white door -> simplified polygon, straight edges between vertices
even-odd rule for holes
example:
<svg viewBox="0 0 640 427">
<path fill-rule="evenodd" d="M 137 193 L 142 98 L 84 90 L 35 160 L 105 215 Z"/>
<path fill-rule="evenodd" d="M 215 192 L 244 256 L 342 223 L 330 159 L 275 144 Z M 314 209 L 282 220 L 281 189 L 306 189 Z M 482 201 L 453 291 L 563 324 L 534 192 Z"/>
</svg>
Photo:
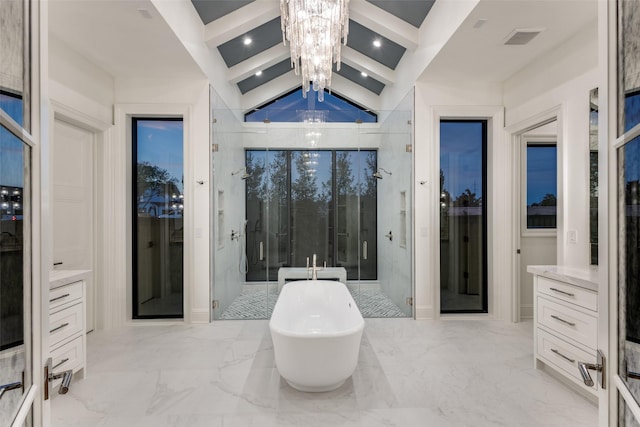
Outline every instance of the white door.
<svg viewBox="0 0 640 427">
<path fill-rule="evenodd" d="M 556 208 L 554 201 L 557 196 L 556 122 L 554 121 L 523 134 L 520 139 L 520 202 L 520 242 L 519 246 L 520 254 L 519 260 L 520 298 L 520 319 L 533 319 L 533 275 L 527 272 L 527 265 L 557 265 L 557 255 Z"/>
<path fill-rule="evenodd" d="M 94 217 L 94 145 L 95 137 L 94 133 L 56 118 L 54 122 L 52 149 L 52 207 L 53 261 L 55 269 L 68 270 L 84 269 L 94 271 L 94 240 Z M 95 274 L 92 273 L 86 283 L 87 308 L 86 313 L 87 332 L 94 329 L 95 297 Z"/>
</svg>

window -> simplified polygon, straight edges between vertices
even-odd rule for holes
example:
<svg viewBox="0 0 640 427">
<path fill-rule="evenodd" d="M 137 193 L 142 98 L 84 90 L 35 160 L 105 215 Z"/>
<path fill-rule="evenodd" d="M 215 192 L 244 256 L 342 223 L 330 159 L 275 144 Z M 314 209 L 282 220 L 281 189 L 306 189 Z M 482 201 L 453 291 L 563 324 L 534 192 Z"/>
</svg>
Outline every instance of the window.
<svg viewBox="0 0 640 427">
<path fill-rule="evenodd" d="M 184 203 L 183 180 L 183 119 L 167 118 L 134 118 L 132 123 L 133 135 L 133 192 L 134 196 L 133 241 L 133 318 L 183 318 L 183 219 Z"/>
<path fill-rule="evenodd" d="M 246 166 L 248 177 L 246 181 L 247 254 L 248 264 L 247 281 L 276 280 L 279 266 L 304 266 L 308 257 L 315 253 L 320 264 L 326 261 L 327 266 L 340 266 L 346 268 L 348 280 L 369 279 L 374 281 L 377 277 L 376 245 L 377 199 L 377 181 L 373 176 L 377 161 L 377 151 L 371 150 L 246 150 Z M 366 248 L 366 254 L 361 252 L 361 248 Z"/>
<path fill-rule="evenodd" d="M 526 193 L 527 215 L 527 229 L 555 229 L 557 220 L 557 148 L 555 143 L 548 143 L 528 142 L 526 150 Z"/>
<path fill-rule="evenodd" d="M 487 155 L 487 120 L 441 120 L 440 125 L 440 309 L 442 313 L 484 313 L 488 312 L 487 261 Z"/>
<path fill-rule="evenodd" d="M 277 122 L 304 122 L 308 112 L 318 112 L 323 122 L 357 122 L 374 123 L 378 121 L 376 114 L 334 93 L 325 93 L 323 102 L 317 101 L 317 93 L 313 91 L 307 92 L 307 98 L 303 98 L 301 87 L 286 94 L 245 114 L 245 122 L 262 122 L 266 121 Z"/>
</svg>

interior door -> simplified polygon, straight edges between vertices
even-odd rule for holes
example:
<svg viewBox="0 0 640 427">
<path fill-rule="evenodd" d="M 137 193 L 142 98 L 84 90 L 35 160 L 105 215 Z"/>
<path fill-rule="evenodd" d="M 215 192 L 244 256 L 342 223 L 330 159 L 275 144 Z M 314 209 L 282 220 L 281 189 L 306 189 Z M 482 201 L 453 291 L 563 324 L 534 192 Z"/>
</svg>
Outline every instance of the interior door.
<svg viewBox="0 0 640 427">
<path fill-rule="evenodd" d="M 52 148 L 52 157 L 53 229 L 53 256 L 54 268 L 68 270 L 84 269 L 94 271 L 94 174 L 93 167 L 94 133 L 56 118 L 54 125 L 54 132 Z M 86 280 L 87 309 L 86 315 L 87 331 L 93 330 L 94 324 L 95 289 L 93 275 Z"/>
<path fill-rule="evenodd" d="M 520 319 L 533 319 L 533 276 L 527 272 L 527 265 L 557 265 L 557 235 L 556 228 L 557 208 L 556 204 L 557 194 L 557 170 L 556 121 L 532 130 L 522 135 L 520 151 L 521 155 L 520 246 Z"/>
</svg>

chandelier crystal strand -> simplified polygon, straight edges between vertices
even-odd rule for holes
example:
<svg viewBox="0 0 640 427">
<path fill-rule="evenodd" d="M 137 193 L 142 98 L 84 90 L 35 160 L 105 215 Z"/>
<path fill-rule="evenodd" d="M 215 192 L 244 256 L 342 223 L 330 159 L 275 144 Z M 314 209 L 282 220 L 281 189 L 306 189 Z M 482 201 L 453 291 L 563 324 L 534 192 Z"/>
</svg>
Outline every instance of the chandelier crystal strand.
<svg viewBox="0 0 640 427">
<path fill-rule="evenodd" d="M 285 45 L 289 42 L 291 55 L 291 63 L 296 74 L 302 77 L 303 98 L 311 88 L 318 93 L 318 101 L 324 101 L 324 89 L 331 86 L 332 67 L 335 62 L 339 71 L 341 62 L 341 46 L 347 43 L 348 29 L 348 6 L 349 0 L 281 0 L 281 26 L 283 34 L 283 41 Z"/>
</svg>

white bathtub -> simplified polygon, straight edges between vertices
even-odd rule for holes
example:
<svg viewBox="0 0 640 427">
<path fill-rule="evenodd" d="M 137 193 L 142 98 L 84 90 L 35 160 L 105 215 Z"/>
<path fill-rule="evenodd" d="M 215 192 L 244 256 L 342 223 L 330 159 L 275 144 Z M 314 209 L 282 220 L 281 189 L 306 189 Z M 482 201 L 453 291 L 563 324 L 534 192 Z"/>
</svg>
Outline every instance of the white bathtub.
<svg viewBox="0 0 640 427">
<path fill-rule="evenodd" d="M 274 349 L 276 366 L 281 376 L 295 389 L 307 392 L 320 392 L 333 390 L 341 386 L 354 372 L 358 359 L 361 338 L 364 328 L 364 320 L 350 293 L 345 285 L 339 282 L 326 280 L 305 280 L 286 283 L 282 288 L 269 323 Z"/>
</svg>

